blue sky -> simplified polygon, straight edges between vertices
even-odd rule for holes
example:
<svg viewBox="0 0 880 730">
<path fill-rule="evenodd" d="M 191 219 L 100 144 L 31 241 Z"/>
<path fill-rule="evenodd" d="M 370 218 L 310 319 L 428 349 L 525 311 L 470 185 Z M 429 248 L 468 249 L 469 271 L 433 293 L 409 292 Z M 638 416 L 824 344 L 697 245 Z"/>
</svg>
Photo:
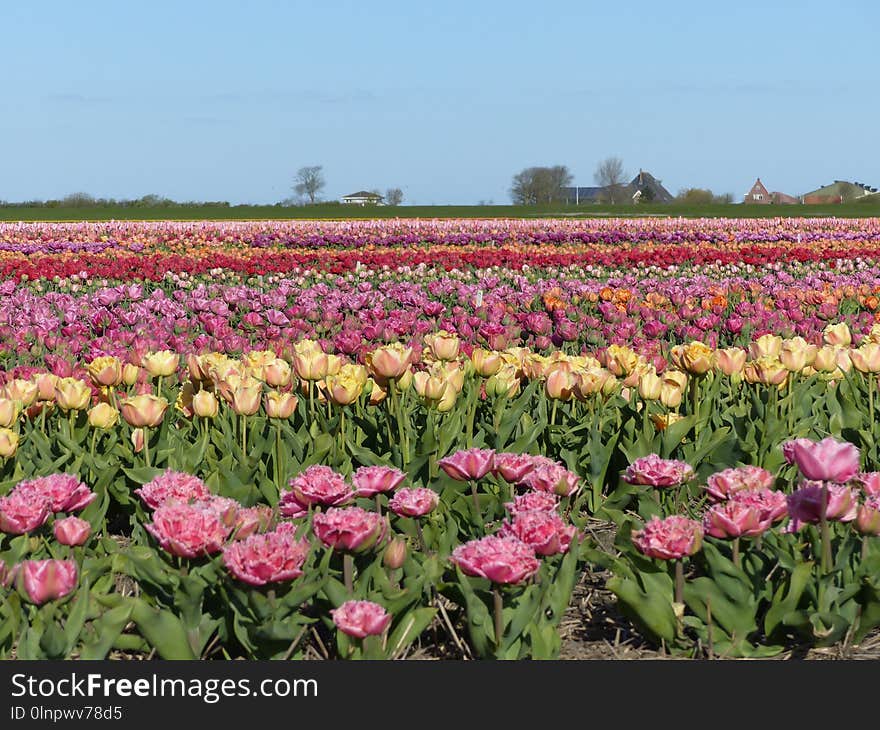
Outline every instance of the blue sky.
<svg viewBox="0 0 880 730">
<path fill-rule="evenodd" d="M 880 9 L 876 0 L 780 2 L 608 2 L 461 1 L 427 2 L 114 1 L 42 2 L 0 4 L 0 66 L 5 70 L 0 98 L 0 199 L 49 198 L 80 190 L 107 197 L 137 197 L 151 192 L 182 200 L 228 200 L 235 203 L 273 203 L 290 195 L 295 170 L 304 165 L 323 165 L 328 199 L 361 189 L 402 187 L 406 202 L 422 204 L 507 202 L 511 175 L 529 165 L 566 164 L 580 185 L 592 185 L 596 163 L 609 155 L 619 155 L 632 175 L 641 167 L 657 175 L 673 193 L 691 185 L 742 196 L 758 175 L 770 189 L 799 194 L 839 178 L 880 185 L 880 148 L 878 144 L 880 54 L 875 45 Z"/>
</svg>

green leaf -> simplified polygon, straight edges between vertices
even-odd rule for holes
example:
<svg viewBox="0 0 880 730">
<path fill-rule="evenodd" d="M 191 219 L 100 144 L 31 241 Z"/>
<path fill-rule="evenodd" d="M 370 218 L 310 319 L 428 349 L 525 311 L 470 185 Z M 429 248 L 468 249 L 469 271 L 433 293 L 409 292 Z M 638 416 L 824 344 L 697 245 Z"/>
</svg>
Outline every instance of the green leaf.
<svg viewBox="0 0 880 730">
<path fill-rule="evenodd" d="M 133 599 L 134 603 L 131 617 L 136 623 L 142 635 L 163 659 L 198 659 L 190 644 L 187 633 L 179 618 L 169 611 L 151 607 L 141 599 Z"/>
<path fill-rule="evenodd" d="M 643 583 L 648 584 L 644 587 L 635 580 L 614 576 L 607 581 L 606 587 L 617 596 L 622 610 L 639 626 L 658 642 L 663 639 L 669 646 L 676 642 L 676 620 L 672 605 L 672 582 L 667 575 L 664 582 L 660 577 L 646 580 L 646 574 L 638 574 Z"/>
<path fill-rule="evenodd" d="M 429 607 L 419 607 L 406 613 L 400 618 L 387 643 L 389 658 L 395 658 L 401 656 L 405 651 L 421 634 L 432 622 L 437 612 L 437 608 Z"/>
</svg>

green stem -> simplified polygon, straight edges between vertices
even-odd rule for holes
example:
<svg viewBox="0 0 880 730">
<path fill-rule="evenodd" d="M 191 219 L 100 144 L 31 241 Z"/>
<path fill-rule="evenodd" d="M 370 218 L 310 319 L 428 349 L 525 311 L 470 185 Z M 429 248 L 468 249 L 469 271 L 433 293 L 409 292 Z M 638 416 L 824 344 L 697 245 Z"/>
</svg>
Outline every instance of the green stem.
<svg viewBox="0 0 880 730">
<path fill-rule="evenodd" d="M 496 649 L 500 650 L 503 638 L 503 599 L 499 586 L 493 586 L 494 608 L 494 628 Z"/>
<path fill-rule="evenodd" d="M 740 550 L 740 537 L 735 537 L 732 542 L 732 556 L 733 562 L 736 567 L 740 567 L 741 563 Z"/>
<path fill-rule="evenodd" d="M 353 595 L 353 560 L 350 554 L 347 553 L 343 555 L 343 571 L 344 585 L 348 595 Z"/>
<path fill-rule="evenodd" d="M 821 564 L 821 571 L 823 576 L 829 572 L 831 564 L 831 546 L 830 533 L 827 516 L 828 491 L 827 484 L 823 482 L 822 491 L 822 497 L 820 517 Z"/>
<path fill-rule="evenodd" d="M 242 452 L 243 458 L 247 458 L 247 417 L 241 414 L 240 418 L 241 430 Z"/>
<path fill-rule="evenodd" d="M 144 453 L 145 463 L 148 468 L 151 467 L 151 464 L 149 448 L 149 430 L 146 428 L 142 429 L 144 442 Z"/>
<path fill-rule="evenodd" d="M 413 518 L 416 525 L 417 533 L 419 541 L 419 546 L 422 553 L 426 553 L 426 543 L 424 537 L 420 519 L 418 518 Z"/>
<path fill-rule="evenodd" d="M 95 478 L 94 467 L 95 459 L 96 443 L 98 434 L 98 430 L 96 427 L 92 432 L 90 452 L 91 457 L 89 471 L 90 469 L 90 478 L 93 484 Z"/>
<path fill-rule="evenodd" d="M 397 423 L 399 443 L 402 455 L 403 466 L 406 467 L 409 460 L 409 451 L 406 436 L 406 430 L 404 426 L 396 380 L 389 380 L 389 385 L 392 401 L 392 405 Z"/>
<path fill-rule="evenodd" d="M 163 376 L 159 376 L 158 379 L 158 397 L 162 398 L 163 380 Z"/>
<path fill-rule="evenodd" d="M 869 392 L 869 418 L 870 430 L 873 435 L 874 428 L 874 399 L 875 379 L 875 375 L 873 372 L 868 374 Z"/>
<path fill-rule="evenodd" d="M 281 427 L 280 420 L 276 427 L 275 450 L 275 481 L 279 491 L 279 495 L 282 490 L 282 479 L 281 456 L 282 446 Z"/>
<path fill-rule="evenodd" d="M 481 512 L 477 490 L 477 486 L 476 482 L 471 480 L 470 485 L 472 500 L 477 521 L 483 531 L 485 526 Z"/>
<path fill-rule="evenodd" d="M 683 559 L 675 560 L 675 571 L 674 598 L 675 602 L 680 604 L 684 603 L 683 597 L 684 591 L 684 580 Z"/>
</svg>

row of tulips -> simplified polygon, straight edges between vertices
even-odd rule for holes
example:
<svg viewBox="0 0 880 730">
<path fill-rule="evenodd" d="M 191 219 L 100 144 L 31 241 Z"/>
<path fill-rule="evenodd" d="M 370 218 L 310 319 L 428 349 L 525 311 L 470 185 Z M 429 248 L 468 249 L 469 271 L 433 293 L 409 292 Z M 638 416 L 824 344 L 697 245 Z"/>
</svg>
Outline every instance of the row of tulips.
<svg viewBox="0 0 880 730">
<path fill-rule="evenodd" d="M 25 658 L 75 656 L 94 659 L 117 649 L 155 653 L 164 658 L 229 657 L 296 658 L 310 650 L 342 658 L 386 658 L 403 656 L 420 643 L 431 644 L 441 631 L 460 655 L 502 658 L 552 657 L 559 651 L 558 624 L 569 602 L 580 564 L 578 528 L 571 522 L 571 500 L 580 480 L 547 458 L 474 449 L 452 454 L 441 462 L 442 475 L 424 487 L 407 486 L 407 474 L 390 466 L 362 466 L 347 478 L 324 465 L 312 465 L 295 476 L 275 504 L 246 505 L 216 493 L 199 477 L 171 470 L 160 471 L 135 491 L 138 504 L 125 545 L 111 535 L 95 504 L 98 495 L 72 474 L 58 474 L 18 483 L 0 505 L 4 517 L 0 555 L 0 653 Z M 72 540 L 63 538 L 71 519 L 85 524 Z M 122 578 L 133 579 L 139 587 L 134 595 L 118 590 Z M 558 488 L 547 481 L 548 468 L 561 475 Z M 46 531 L 53 520 L 57 543 L 46 540 Z M 87 519 L 65 516 L 78 509 Z"/>
<path fill-rule="evenodd" d="M 516 270 L 510 269 L 455 271 L 445 275 L 433 270 L 362 271 L 337 277 L 311 271 L 298 275 L 228 279 L 221 269 L 206 280 L 174 274 L 157 283 L 114 282 L 79 274 L 65 280 L 18 283 L 10 279 L 0 285 L 0 359 L 7 367 L 50 366 L 60 371 L 77 361 L 105 354 L 127 359 L 129 354 L 168 349 L 178 352 L 220 351 L 232 355 L 256 349 L 288 350 L 299 339 L 315 339 L 326 352 L 361 360 L 375 346 L 398 341 L 419 350 L 426 335 L 442 330 L 457 334 L 464 349 L 527 346 L 540 352 L 560 348 L 575 352 L 625 344 L 648 356 L 667 357 L 670 347 L 695 339 L 713 347 L 744 346 L 762 333 L 802 338 L 817 345 L 828 322 L 846 322 L 859 342 L 876 322 L 880 300 L 880 280 L 872 260 L 839 261 L 833 270 L 824 265 L 790 265 L 774 267 L 728 266 L 669 271 L 656 265 L 640 271 L 610 272 L 591 268 Z"/>
<path fill-rule="evenodd" d="M 128 504 L 132 470 L 164 465 L 199 472 L 257 494 L 277 496 L 294 469 L 320 461 L 339 468 L 387 461 L 432 479 L 443 456 L 471 445 L 535 450 L 590 472 L 590 508 L 595 512 L 614 486 L 609 468 L 653 449 L 723 465 L 719 447 L 735 459 L 749 455 L 760 466 L 775 467 L 774 447 L 795 430 L 797 436 L 845 431 L 873 465 L 879 457 L 874 413 L 880 357 L 880 330 L 876 326 L 856 348 L 846 324 L 827 325 L 821 348 L 800 339 L 761 335 L 747 349 L 733 348 L 714 350 L 699 342 L 671 348 L 669 364 L 615 344 L 592 355 L 542 354 L 522 348 L 464 351 L 457 336 L 442 331 L 425 337 L 419 363 L 412 349 L 396 343 L 371 350 L 361 364 L 323 351 L 319 343 L 307 340 L 294 343 L 289 361 L 270 351 L 254 351 L 237 360 L 216 352 L 185 359 L 172 351 L 146 352 L 137 364 L 102 355 L 84 365 L 85 379 L 37 370 L 29 378 L 11 377 L 0 390 L 0 476 L 8 484 L 55 464 L 87 465 L 93 475 L 101 474 L 118 507 Z"/>
<path fill-rule="evenodd" d="M 861 472 L 860 452 L 853 444 L 828 437 L 820 441 L 801 438 L 783 443 L 780 450 L 785 462 L 777 474 L 753 465 L 729 468 L 708 476 L 703 484 L 694 481 L 694 470 L 686 463 L 651 455 L 633 461 L 623 478 L 639 490 L 635 500 L 637 517 L 620 515 L 616 553 L 590 552 L 591 557 L 614 572 L 608 585 L 647 637 L 674 650 L 693 655 L 767 656 L 803 642 L 823 646 L 843 641 L 858 642 L 880 623 L 880 584 L 877 579 L 880 554 L 875 538 L 880 534 L 880 472 Z"/>
</svg>

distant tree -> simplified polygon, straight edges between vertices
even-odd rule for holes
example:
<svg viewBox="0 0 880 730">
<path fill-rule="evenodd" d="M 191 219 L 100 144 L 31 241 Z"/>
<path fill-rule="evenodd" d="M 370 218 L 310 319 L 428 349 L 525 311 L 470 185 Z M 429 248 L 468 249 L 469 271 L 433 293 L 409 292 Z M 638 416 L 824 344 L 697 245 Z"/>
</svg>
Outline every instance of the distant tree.
<svg viewBox="0 0 880 730">
<path fill-rule="evenodd" d="M 403 200 L 403 191 L 399 188 L 389 188 L 385 194 L 385 201 L 387 205 L 393 206 L 397 206 L 401 204 Z"/>
<path fill-rule="evenodd" d="M 613 156 L 607 158 L 599 163 L 594 174 L 595 183 L 604 188 L 604 199 L 614 205 L 622 202 L 628 197 L 624 191 L 626 178 L 622 158 Z"/>
<path fill-rule="evenodd" d="M 732 193 L 728 192 L 715 196 L 713 203 L 714 202 L 721 204 L 732 204 L 734 200 L 734 194 Z"/>
<path fill-rule="evenodd" d="M 702 205 L 714 203 L 715 198 L 711 190 L 707 189 L 693 188 L 687 188 L 679 191 L 676 200 L 681 203 L 691 205 Z"/>
<path fill-rule="evenodd" d="M 84 192 L 76 192 L 67 195 L 61 199 L 60 203 L 62 207 L 91 207 L 95 205 L 97 201 L 92 195 Z"/>
<path fill-rule="evenodd" d="M 532 167 L 524 169 L 513 177 L 510 193 L 513 203 L 521 205 L 529 205 L 543 203 L 551 203 L 560 198 L 562 194 L 562 188 L 570 185 L 572 181 L 572 175 L 566 166 L 557 165 L 550 167 Z"/>
<path fill-rule="evenodd" d="M 306 166 L 298 170 L 295 179 L 296 183 L 293 188 L 294 192 L 298 195 L 308 197 L 310 203 L 315 204 L 317 195 L 326 185 L 322 172 L 322 166 Z"/>
</svg>

